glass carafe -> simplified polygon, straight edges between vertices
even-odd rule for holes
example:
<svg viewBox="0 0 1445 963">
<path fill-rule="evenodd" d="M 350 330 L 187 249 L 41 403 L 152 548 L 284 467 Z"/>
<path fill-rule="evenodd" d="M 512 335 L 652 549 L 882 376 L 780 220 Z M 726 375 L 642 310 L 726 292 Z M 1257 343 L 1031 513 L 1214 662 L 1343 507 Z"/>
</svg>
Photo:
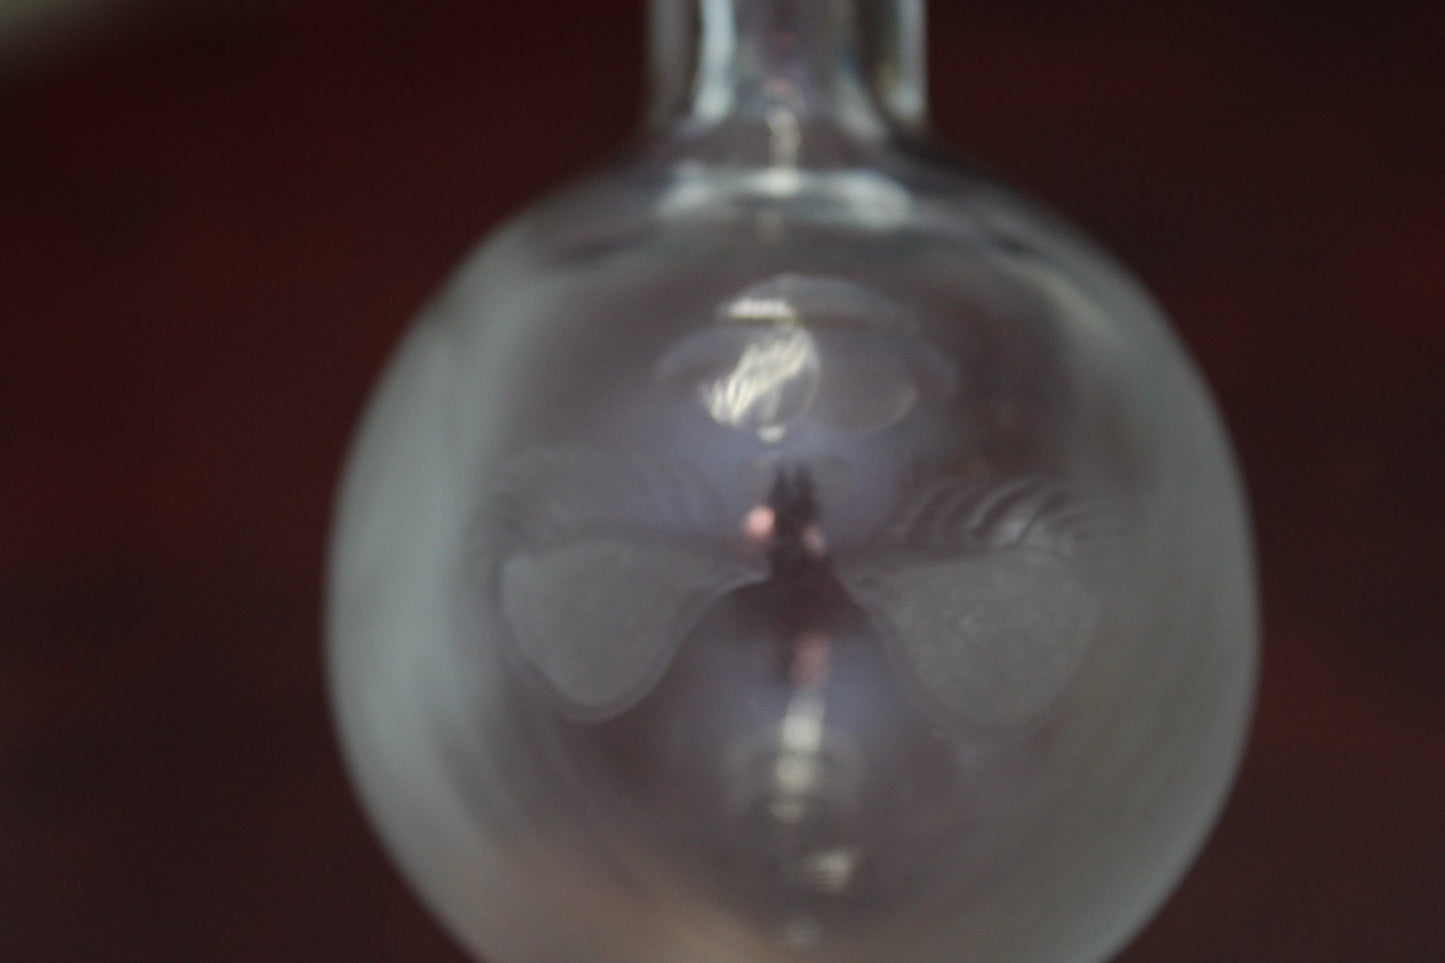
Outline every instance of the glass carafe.
<svg viewBox="0 0 1445 963">
<path fill-rule="evenodd" d="M 329 586 L 328 655 L 336 713 L 353 776 L 378 831 L 416 889 L 467 947 L 493 963 L 924 963 L 1089 963 L 1116 951 L 1180 877 L 1216 816 L 1239 758 L 1254 681 L 1253 575 L 1243 503 L 1227 442 L 1201 380 L 1154 305 L 1109 257 L 1056 216 L 943 156 L 926 131 L 921 0 L 653 0 L 649 126 L 625 155 L 512 221 L 467 261 L 406 336 L 365 414 L 339 499 Z"/>
</svg>

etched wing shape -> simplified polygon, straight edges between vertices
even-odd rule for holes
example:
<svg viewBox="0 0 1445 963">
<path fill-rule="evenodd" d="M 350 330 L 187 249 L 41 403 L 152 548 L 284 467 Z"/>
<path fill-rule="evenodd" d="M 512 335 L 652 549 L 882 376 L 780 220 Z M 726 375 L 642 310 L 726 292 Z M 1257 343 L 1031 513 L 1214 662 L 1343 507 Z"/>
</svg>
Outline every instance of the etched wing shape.
<svg viewBox="0 0 1445 963">
<path fill-rule="evenodd" d="M 881 633 L 895 667 L 936 723 L 951 733 L 1016 729 L 1040 718 L 1058 700 L 1082 666 L 1096 632 L 1100 614 L 1097 596 L 1080 576 L 1081 548 L 1099 540 L 1100 508 L 1086 505 L 1063 489 L 1031 480 L 1000 485 L 939 484 L 913 498 L 870 546 L 838 559 L 838 576 Z"/>
<path fill-rule="evenodd" d="M 766 558 L 730 543 L 738 529 L 699 477 L 682 468 L 571 447 L 532 450 L 518 457 L 503 474 L 500 502 L 508 539 L 499 581 L 501 612 L 511 629 L 516 651 L 577 719 L 594 721 L 614 716 L 632 706 L 658 683 L 679 646 L 708 607 L 729 591 L 767 576 Z"/>
</svg>

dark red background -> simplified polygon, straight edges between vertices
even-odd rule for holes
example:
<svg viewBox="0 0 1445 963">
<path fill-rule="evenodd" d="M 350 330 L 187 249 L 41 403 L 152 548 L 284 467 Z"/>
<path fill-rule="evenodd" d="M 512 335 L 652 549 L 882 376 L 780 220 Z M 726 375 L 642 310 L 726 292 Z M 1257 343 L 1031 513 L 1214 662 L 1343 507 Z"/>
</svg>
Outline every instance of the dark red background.
<svg viewBox="0 0 1445 963">
<path fill-rule="evenodd" d="M 269 3 L 215 16 L 167 3 L 0 77 L 0 888 L 0 961 L 461 961 L 461 955 L 408 895 L 371 838 L 343 780 L 326 713 L 318 654 L 319 583 L 330 492 L 352 419 L 401 326 L 479 233 L 626 138 L 640 98 L 641 4 L 620 2 L 491 3 L 469 0 Z M 1156 290 L 1213 381 L 1240 448 L 1256 511 L 1268 642 L 1256 733 L 1233 804 L 1194 874 L 1123 958 L 1131 963 L 1423 963 L 1445 948 L 1445 769 L 1441 595 L 1445 433 L 1445 20 L 1438 5 L 1128 1 L 936 3 L 931 48 L 936 125 L 949 139 L 1092 229 Z"/>
</svg>

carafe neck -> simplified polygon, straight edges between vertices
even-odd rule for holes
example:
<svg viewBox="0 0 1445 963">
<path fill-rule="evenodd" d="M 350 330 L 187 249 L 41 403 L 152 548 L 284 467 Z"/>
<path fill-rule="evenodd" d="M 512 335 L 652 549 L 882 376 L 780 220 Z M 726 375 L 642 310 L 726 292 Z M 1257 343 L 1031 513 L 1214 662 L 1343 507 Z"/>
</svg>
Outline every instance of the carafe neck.
<svg viewBox="0 0 1445 963">
<path fill-rule="evenodd" d="M 651 0 L 649 123 L 656 128 L 705 129 L 733 123 L 802 127 L 831 126 L 856 137 L 877 137 L 895 130 L 922 129 L 926 118 L 924 63 L 924 0 Z"/>
</svg>

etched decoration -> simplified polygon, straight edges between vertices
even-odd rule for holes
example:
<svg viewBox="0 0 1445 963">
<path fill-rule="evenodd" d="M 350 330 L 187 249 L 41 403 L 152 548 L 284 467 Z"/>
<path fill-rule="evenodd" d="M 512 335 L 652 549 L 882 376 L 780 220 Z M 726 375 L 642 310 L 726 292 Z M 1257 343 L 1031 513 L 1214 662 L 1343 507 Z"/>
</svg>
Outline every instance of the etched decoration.
<svg viewBox="0 0 1445 963">
<path fill-rule="evenodd" d="M 533 449 L 514 460 L 500 486 L 501 513 L 511 541 L 500 575 L 500 604 L 522 658 L 575 718 L 596 721 L 626 711 L 656 685 L 678 647 L 709 606 L 734 589 L 770 580 L 836 579 L 875 626 L 899 675 L 938 724 L 956 732 L 1026 726 L 1053 705 L 1083 662 L 1098 622 L 1099 602 L 1074 572 L 1076 552 L 1099 539 L 1101 513 L 1062 487 L 1028 479 L 997 483 L 942 481 L 907 493 L 889 521 L 866 540 L 829 547 L 825 510 L 816 503 L 807 465 L 780 469 L 767 497 L 738 518 L 728 518 L 719 499 L 698 474 L 682 467 L 576 447 Z"/>
</svg>

